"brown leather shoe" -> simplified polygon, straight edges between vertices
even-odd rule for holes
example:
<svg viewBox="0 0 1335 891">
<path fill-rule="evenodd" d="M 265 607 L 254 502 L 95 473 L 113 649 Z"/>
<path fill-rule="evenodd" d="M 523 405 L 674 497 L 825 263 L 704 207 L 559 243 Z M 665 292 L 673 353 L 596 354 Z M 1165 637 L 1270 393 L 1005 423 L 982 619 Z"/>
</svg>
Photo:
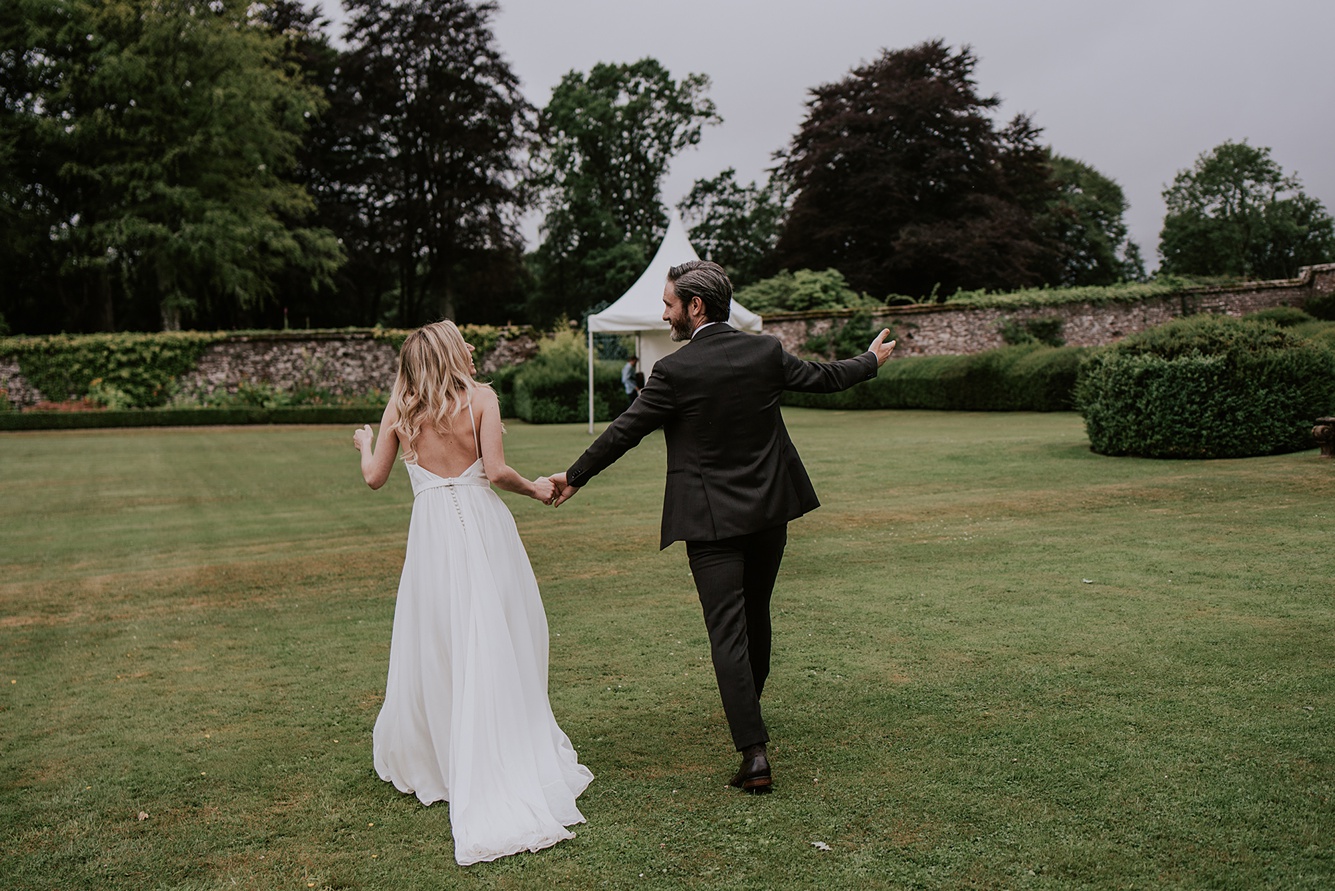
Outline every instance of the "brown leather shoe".
<svg viewBox="0 0 1335 891">
<path fill-rule="evenodd" d="M 770 767 L 765 750 L 761 748 L 759 752 L 749 757 L 744 755 L 739 770 L 729 782 L 730 786 L 739 788 L 750 794 L 769 794 L 772 790 L 772 777 Z"/>
</svg>

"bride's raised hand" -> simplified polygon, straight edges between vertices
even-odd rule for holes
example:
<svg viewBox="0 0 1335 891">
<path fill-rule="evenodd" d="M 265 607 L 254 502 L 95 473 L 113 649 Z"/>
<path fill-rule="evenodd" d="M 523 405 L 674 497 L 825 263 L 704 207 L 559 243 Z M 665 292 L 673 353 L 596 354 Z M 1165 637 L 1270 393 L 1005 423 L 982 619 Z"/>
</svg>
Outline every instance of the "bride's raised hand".
<svg viewBox="0 0 1335 891">
<path fill-rule="evenodd" d="M 550 478 L 545 477 L 539 477 L 532 482 L 533 488 L 532 497 L 545 504 L 550 504 L 554 498 L 556 493 L 556 489 Z"/>
<path fill-rule="evenodd" d="M 369 447 L 373 440 L 373 432 L 370 425 L 364 425 L 363 427 L 356 430 L 353 435 L 353 443 L 355 448 L 362 452 Z"/>
</svg>

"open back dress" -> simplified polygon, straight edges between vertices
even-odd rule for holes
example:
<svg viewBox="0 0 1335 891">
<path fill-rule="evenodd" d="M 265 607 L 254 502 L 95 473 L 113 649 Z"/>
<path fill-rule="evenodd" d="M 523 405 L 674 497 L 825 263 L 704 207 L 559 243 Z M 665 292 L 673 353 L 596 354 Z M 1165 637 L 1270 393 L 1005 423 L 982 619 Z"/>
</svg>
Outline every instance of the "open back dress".
<svg viewBox="0 0 1335 891">
<path fill-rule="evenodd" d="M 373 732 L 373 762 L 379 777 L 426 804 L 447 800 L 457 863 L 464 865 L 548 847 L 575 835 L 565 827 L 585 821 L 575 802 L 593 778 L 554 718 L 548 699 L 548 627 L 536 580 L 510 511 L 491 488 L 484 469 L 471 404 L 467 407 L 478 458 L 461 475 L 447 479 L 405 460 L 414 493 L 414 504 L 394 616 L 386 695 Z"/>
</svg>

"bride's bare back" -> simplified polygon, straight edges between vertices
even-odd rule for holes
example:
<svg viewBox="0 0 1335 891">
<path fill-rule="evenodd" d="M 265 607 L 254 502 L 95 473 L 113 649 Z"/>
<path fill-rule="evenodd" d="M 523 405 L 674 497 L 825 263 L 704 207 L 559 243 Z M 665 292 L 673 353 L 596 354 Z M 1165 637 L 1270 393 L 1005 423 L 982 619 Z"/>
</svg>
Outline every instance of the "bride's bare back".
<svg viewBox="0 0 1335 891">
<path fill-rule="evenodd" d="M 412 444 L 416 453 L 415 464 L 441 477 L 450 478 L 461 476 L 481 455 L 480 448 L 474 436 L 475 411 L 473 423 L 470 423 L 470 408 L 466 405 L 453 418 L 449 429 L 443 432 L 424 424 Z"/>
<path fill-rule="evenodd" d="M 556 490 L 550 479 L 543 477 L 530 481 L 509 467 L 505 460 L 502 441 L 503 430 L 497 398 L 490 389 L 480 388 L 472 391 L 473 416 L 478 432 L 478 443 L 487 478 L 500 488 L 551 504 Z M 467 405 L 449 428 L 444 433 L 424 427 L 416 437 L 415 464 L 439 476 L 450 478 L 461 476 L 477 459 L 479 452 L 475 446 Z M 391 402 L 382 419 L 381 429 L 389 434 L 381 442 L 382 448 L 373 447 L 373 431 L 368 424 L 354 433 L 354 444 L 362 453 L 362 473 L 368 485 L 377 490 L 386 482 L 400 445 L 394 428 L 397 417 Z"/>
<path fill-rule="evenodd" d="M 354 432 L 353 444 L 362 454 L 362 474 L 368 485 L 377 490 L 386 482 L 400 446 L 417 466 L 445 479 L 462 476 L 480 457 L 488 479 L 500 488 L 552 504 L 556 488 L 548 477 L 528 481 L 505 463 L 502 441 L 503 428 L 498 400 L 493 390 L 472 380 L 477 371 L 470 357 L 474 348 L 465 342 L 451 321 L 430 324 L 409 335 L 400 350 L 400 363 L 393 393 L 382 417 L 379 448 L 369 424 Z M 440 430 L 419 415 L 413 421 L 419 428 L 410 444 L 400 441 L 399 410 L 406 403 L 402 395 L 426 393 L 431 404 L 455 405 L 458 398 L 463 404 Z"/>
</svg>

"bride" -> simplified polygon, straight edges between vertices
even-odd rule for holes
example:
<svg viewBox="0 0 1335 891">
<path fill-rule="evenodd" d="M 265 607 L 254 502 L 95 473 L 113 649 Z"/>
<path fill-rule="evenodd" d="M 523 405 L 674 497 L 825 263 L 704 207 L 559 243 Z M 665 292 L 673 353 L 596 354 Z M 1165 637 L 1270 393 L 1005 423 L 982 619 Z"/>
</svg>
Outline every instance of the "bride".
<svg viewBox="0 0 1335 891">
<path fill-rule="evenodd" d="M 414 331 L 402 345 L 396 382 L 381 422 L 378 444 L 369 424 L 353 433 L 364 479 L 373 490 L 385 484 L 400 447 L 415 497 L 395 610 L 386 693 L 373 733 L 373 765 L 381 778 L 426 804 L 447 800 L 457 862 L 462 865 L 545 848 L 575 836 L 565 826 L 585 821 L 575 802 L 593 778 L 556 722 L 548 701 L 548 628 L 536 581 L 512 516 L 489 484 L 549 503 L 555 492 L 549 479 L 526 480 L 505 463 L 498 398 L 490 388 L 473 380 L 472 350 L 453 323 L 445 320 Z"/>
</svg>

